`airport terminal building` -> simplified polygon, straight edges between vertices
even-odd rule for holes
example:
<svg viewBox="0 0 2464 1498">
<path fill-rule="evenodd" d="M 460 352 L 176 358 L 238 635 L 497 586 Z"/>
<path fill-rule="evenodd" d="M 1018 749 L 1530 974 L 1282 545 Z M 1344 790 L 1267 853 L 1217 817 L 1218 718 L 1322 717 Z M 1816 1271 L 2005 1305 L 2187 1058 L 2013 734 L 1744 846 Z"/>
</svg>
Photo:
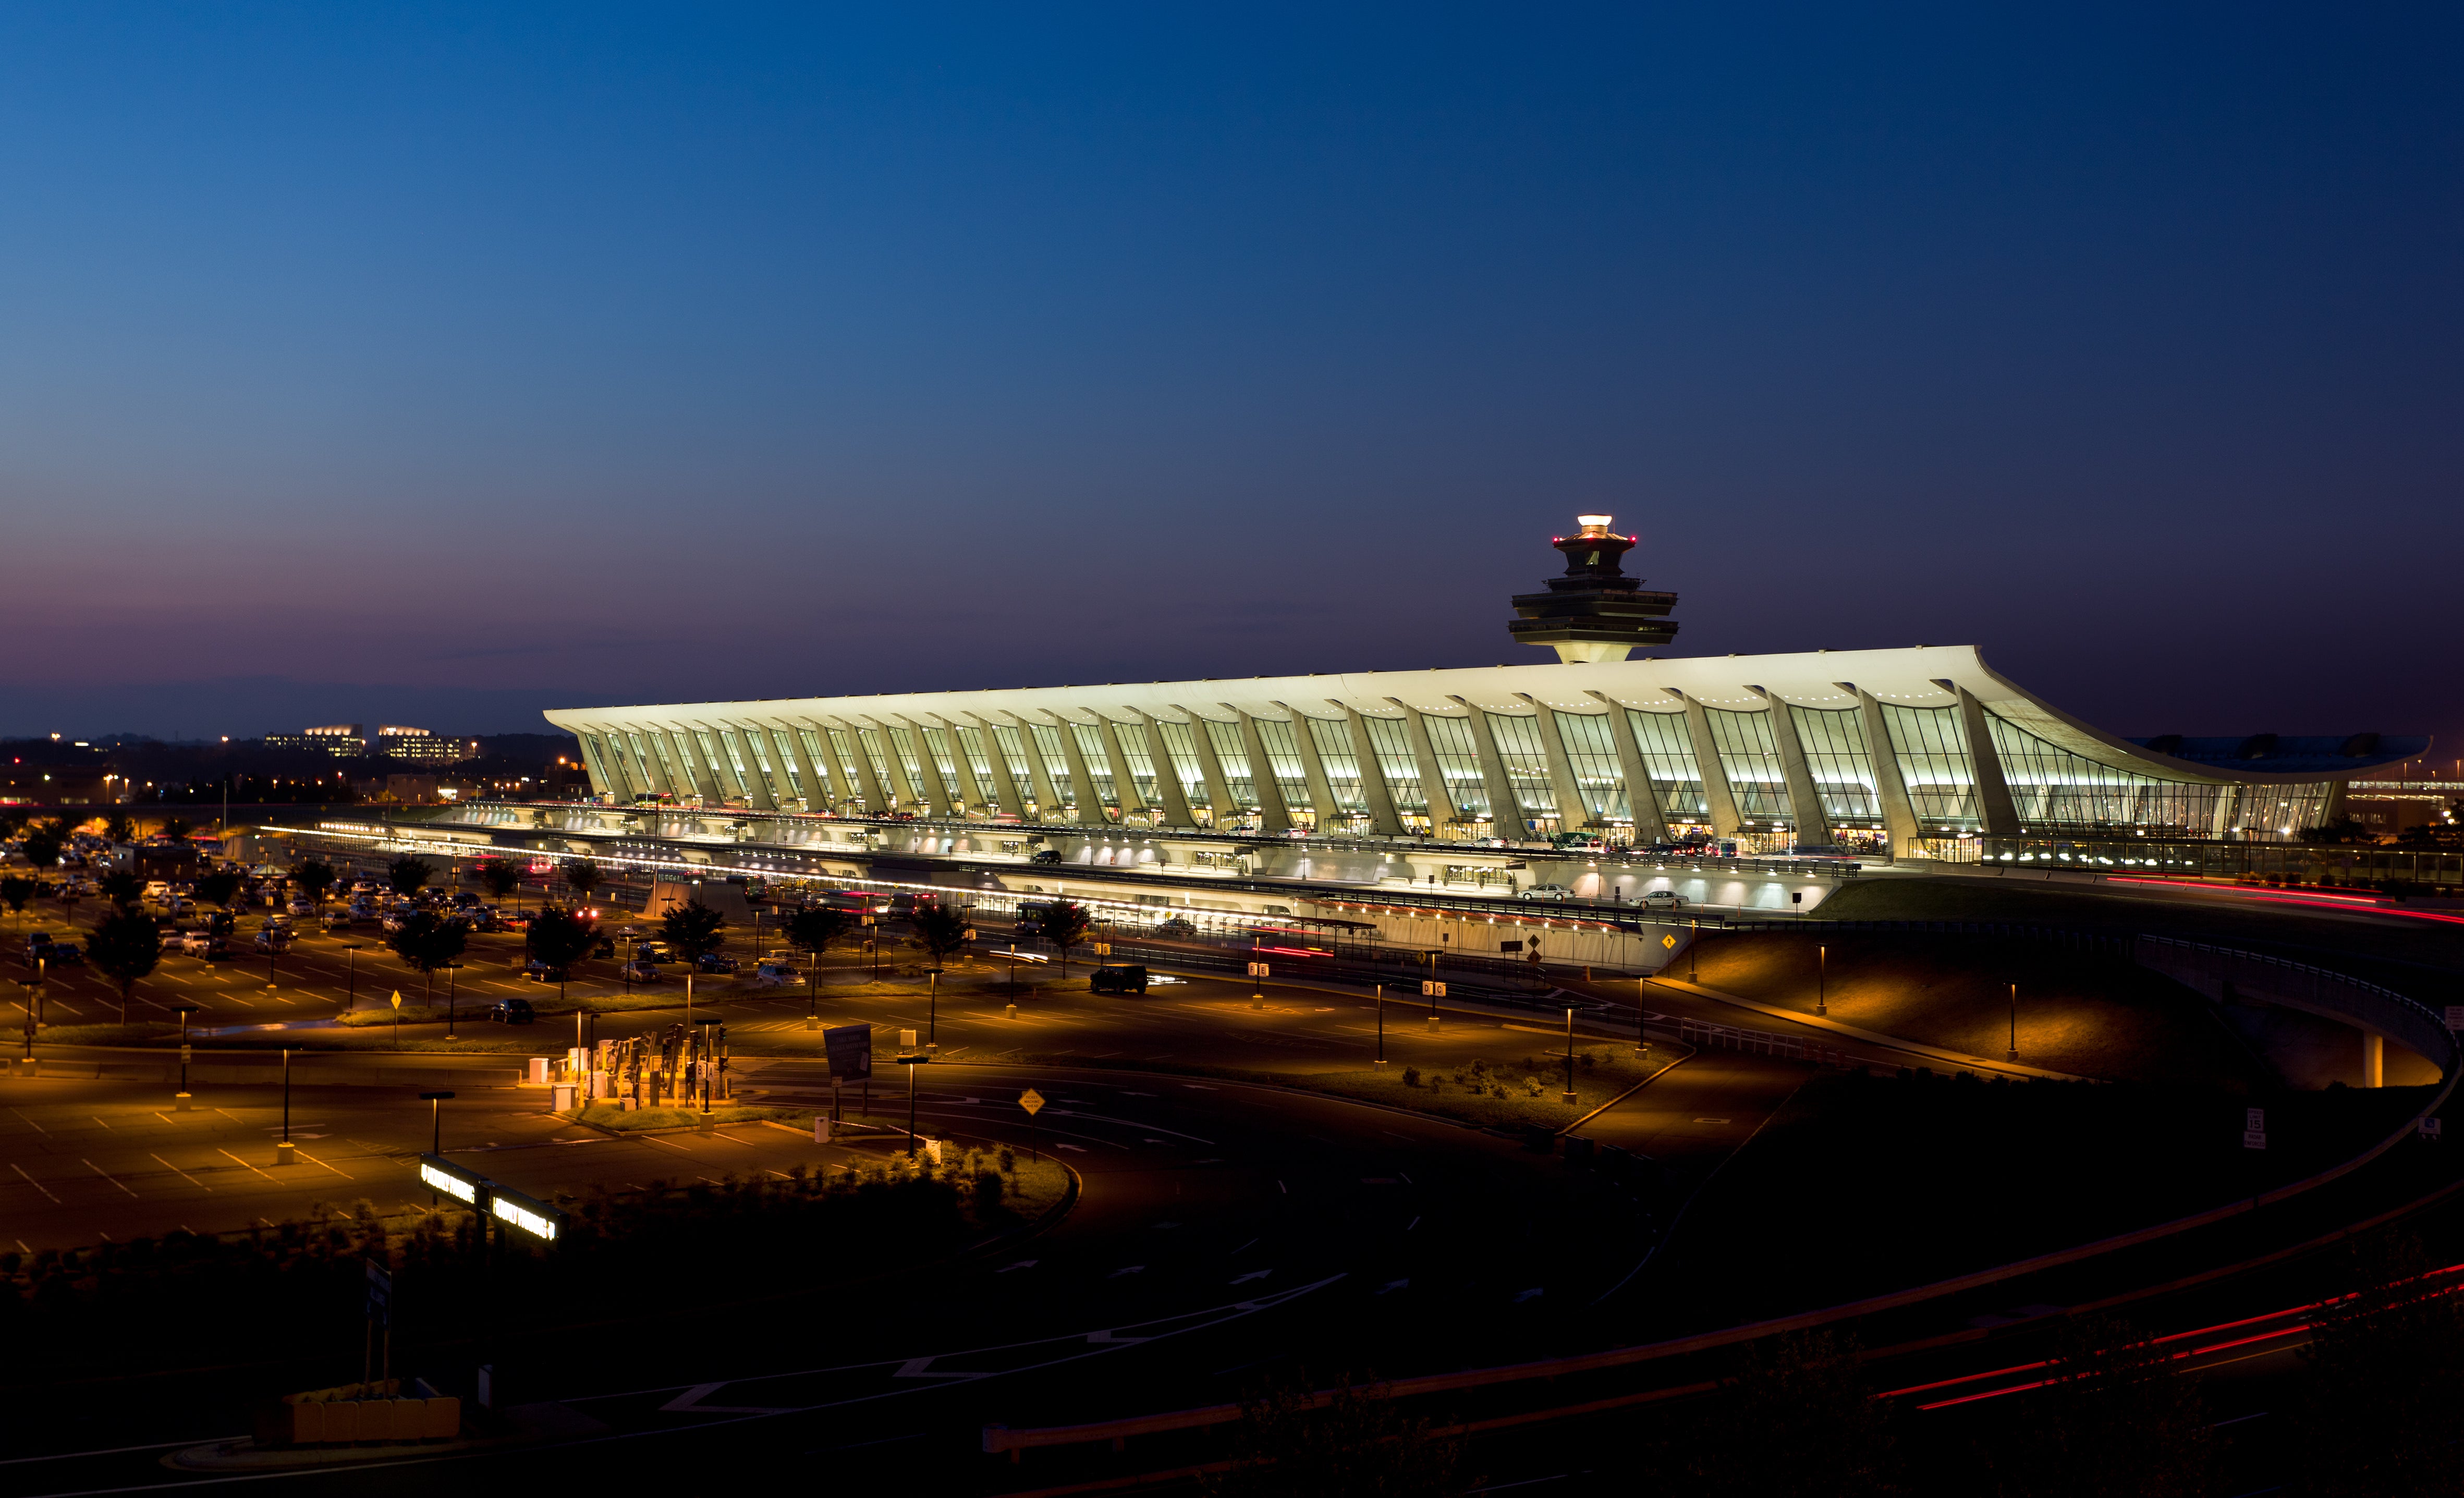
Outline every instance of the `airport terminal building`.
<svg viewBox="0 0 2464 1498">
<path fill-rule="evenodd" d="M 2337 817 L 2349 778 L 2426 750 L 2427 738 L 2377 736 L 2122 738 L 2030 695 L 1966 646 L 1686 658 L 1635 655 L 1673 641 L 1675 594 L 1644 591 L 1619 565 L 1633 539 L 1610 532 L 1608 517 L 1584 517 L 1578 533 L 1553 542 L 1569 562 L 1544 592 L 1516 597 L 1515 641 L 1555 650 L 1556 662 L 1485 668 L 559 710 L 545 716 L 577 738 L 599 796 L 774 812 L 1281 835 L 1309 833 L 1517 844 L 1585 832 L 1617 846 L 1733 839 L 1743 853 L 1836 847 L 1911 858 L 1969 859 L 1988 835 L 2280 840 Z"/>
</svg>

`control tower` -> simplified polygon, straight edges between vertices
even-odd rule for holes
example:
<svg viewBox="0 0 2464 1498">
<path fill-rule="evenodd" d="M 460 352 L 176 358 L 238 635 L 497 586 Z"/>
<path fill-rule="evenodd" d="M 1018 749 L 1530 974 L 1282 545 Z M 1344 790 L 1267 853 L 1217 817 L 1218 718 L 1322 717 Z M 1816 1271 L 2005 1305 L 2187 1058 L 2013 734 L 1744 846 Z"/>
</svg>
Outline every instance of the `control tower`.
<svg viewBox="0 0 2464 1498">
<path fill-rule="evenodd" d="M 1564 576 L 1548 581 L 1548 591 L 1513 596 L 1518 618 L 1508 624 L 1509 632 L 1519 644 L 1554 647 L 1562 662 L 1621 661 L 1635 649 L 1663 646 L 1673 639 L 1680 626 L 1666 618 L 1678 599 L 1675 593 L 1640 590 L 1641 580 L 1622 573 L 1620 557 L 1639 540 L 1610 532 L 1611 515 L 1578 516 L 1579 533 L 1551 541 L 1569 561 Z"/>
</svg>

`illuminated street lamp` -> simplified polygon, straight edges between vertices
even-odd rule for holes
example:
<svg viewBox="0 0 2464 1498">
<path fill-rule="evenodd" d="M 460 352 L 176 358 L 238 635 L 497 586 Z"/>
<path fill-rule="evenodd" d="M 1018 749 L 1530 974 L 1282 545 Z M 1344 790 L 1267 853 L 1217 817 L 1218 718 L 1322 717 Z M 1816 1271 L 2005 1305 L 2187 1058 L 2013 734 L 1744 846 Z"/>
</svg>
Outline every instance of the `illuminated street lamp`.
<svg viewBox="0 0 2464 1498">
<path fill-rule="evenodd" d="M 1827 945 L 1817 944 L 1817 1002 L 1815 1011 L 1818 1016 L 1827 1015 Z"/>
<path fill-rule="evenodd" d="M 347 977 L 346 1010 L 355 1008 L 356 997 L 356 953 L 363 947 L 366 943 L 346 943 L 343 948 L 347 955 Z"/>
<path fill-rule="evenodd" d="M 191 1052 L 188 1037 L 188 1016 L 198 1011 L 201 1006 L 190 1004 L 176 1004 L 171 1007 L 180 1018 L 180 1073 L 179 1090 L 175 1096 L 178 1111 L 187 1110 L 191 1096 L 188 1085 L 188 1068 Z"/>
<path fill-rule="evenodd" d="M 916 1118 L 916 1094 L 915 1067 L 932 1062 L 932 1056 L 918 1052 L 916 1046 L 916 1033 L 913 1030 L 900 1030 L 901 1053 L 894 1059 L 907 1067 L 910 1089 L 909 1152 L 911 1160 L 918 1157 L 919 1146 L 915 1130 Z"/>
</svg>

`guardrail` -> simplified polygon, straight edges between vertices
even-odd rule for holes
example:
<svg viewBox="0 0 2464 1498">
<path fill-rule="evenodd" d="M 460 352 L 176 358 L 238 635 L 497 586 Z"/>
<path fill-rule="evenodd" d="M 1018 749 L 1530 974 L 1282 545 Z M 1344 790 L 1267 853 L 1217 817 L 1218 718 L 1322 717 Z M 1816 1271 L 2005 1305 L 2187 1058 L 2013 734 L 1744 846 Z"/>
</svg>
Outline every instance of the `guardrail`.
<svg viewBox="0 0 2464 1498">
<path fill-rule="evenodd" d="M 1698 1048 L 1721 1048 L 1811 1062 L 1818 1066 L 1844 1068 L 1853 1064 L 1846 1051 L 1807 1038 L 1726 1025 L 1692 1018 L 1681 1018 L 1678 1022 L 1679 1041 Z M 1666 1021 L 1668 1016 L 1651 1015 L 1649 1019 Z"/>
<path fill-rule="evenodd" d="M 2360 1025 L 2395 1040 L 2452 1072 L 2459 1052 L 2457 1039 L 2439 1015 L 2418 1002 L 2385 987 L 2324 969 L 2274 957 L 2164 936 L 2137 936 L 2132 956 L 2142 965 L 2201 988 L 2203 980 L 2229 986 L 2249 990 L 2258 997 L 2277 996 L 2348 1018 Z"/>
</svg>

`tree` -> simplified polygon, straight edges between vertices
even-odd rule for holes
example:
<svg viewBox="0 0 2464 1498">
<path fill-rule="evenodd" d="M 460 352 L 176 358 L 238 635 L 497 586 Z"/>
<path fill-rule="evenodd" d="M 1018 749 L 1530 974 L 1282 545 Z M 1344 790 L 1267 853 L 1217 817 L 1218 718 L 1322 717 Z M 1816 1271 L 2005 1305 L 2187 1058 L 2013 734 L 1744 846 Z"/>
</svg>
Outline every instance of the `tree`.
<svg viewBox="0 0 2464 1498">
<path fill-rule="evenodd" d="M 426 887 L 433 875 L 433 869 L 425 860 L 414 855 L 406 854 L 392 860 L 387 864 L 385 871 L 388 885 L 397 895 L 407 898 Z"/>
<path fill-rule="evenodd" d="M 315 903 L 320 913 L 330 891 L 338 880 L 338 870 L 322 860 L 309 859 L 297 865 L 293 871 L 293 878 Z"/>
<path fill-rule="evenodd" d="M 185 843 L 192 830 L 191 825 L 185 819 L 175 814 L 164 818 L 158 826 L 158 835 L 173 843 Z"/>
<path fill-rule="evenodd" d="M 595 862 L 587 858 L 573 860 L 565 864 L 561 871 L 564 881 L 574 892 L 578 900 L 586 903 L 592 892 L 605 882 L 604 872 Z"/>
<path fill-rule="evenodd" d="M 2434 1277 L 2439 1266 L 2416 1239 L 2407 1236 L 2356 1243 L 2348 1251 L 2347 1267 L 2360 1289 L 2325 1308 L 2314 1322 L 2309 1344 L 2302 1352 L 2306 1384 L 2292 1413 L 2293 1438 L 2285 1447 L 2296 1458 L 2294 1490 L 2330 1497 L 2400 1493 L 2456 1492 L 2464 1484 L 2464 1450 L 2453 1444 L 2452 1411 L 2464 1388 L 2464 1322 L 2452 1291 Z"/>
<path fill-rule="evenodd" d="M 101 894 L 115 905 L 123 909 L 136 907 L 142 899 L 144 882 L 141 876 L 127 870 L 115 869 L 102 874 L 98 881 L 98 887 Z"/>
<path fill-rule="evenodd" d="M 529 958 L 546 965 L 558 974 L 561 1003 L 565 996 L 566 974 L 571 965 L 588 955 L 600 937 L 594 922 L 552 906 L 543 910 L 531 921 L 524 940 Z"/>
<path fill-rule="evenodd" d="M 525 870 L 515 861 L 501 857 L 491 857 L 482 860 L 475 866 L 474 872 L 482 884 L 494 897 L 500 900 L 519 888 L 525 876 Z"/>
<path fill-rule="evenodd" d="M 121 999 L 121 1023 L 126 1024 L 133 984 L 150 974 L 160 961 L 161 936 L 152 918 L 123 905 L 103 917 L 91 934 L 85 950 L 89 963 L 120 985 Z"/>
<path fill-rule="evenodd" d="M 790 944 L 816 957 L 824 952 L 845 933 L 848 925 L 847 914 L 832 905 L 807 906 L 788 917 L 783 927 L 785 937 Z"/>
<path fill-rule="evenodd" d="M 2086 1315 L 2061 1328 L 2047 1385 L 2025 1427 L 1985 1456 L 2005 1493 L 2057 1498 L 2195 1498 L 2209 1491 L 2211 1443 L 2196 1382 L 2174 1370 L 2168 1353 L 2125 1320 L 2108 1315 Z"/>
<path fill-rule="evenodd" d="M 57 865 L 66 842 L 65 832 L 56 821 L 34 824 L 27 828 L 20 848 L 30 865 L 38 870 L 47 870 Z"/>
<path fill-rule="evenodd" d="M 116 844 L 125 844 L 134 840 L 136 833 L 135 823 L 125 811 L 116 809 L 105 816 L 103 831 L 106 838 Z"/>
<path fill-rule="evenodd" d="M 1061 951 L 1063 976 L 1067 977 L 1069 949 L 1087 936 L 1091 923 L 1084 908 L 1066 900 L 1054 900 L 1045 906 L 1039 921 L 1042 935 L 1055 943 Z"/>
<path fill-rule="evenodd" d="M 963 949 L 967 940 L 968 923 L 966 915 L 944 905 L 936 903 L 917 910 L 911 920 L 913 928 L 938 970 L 944 958 Z"/>
<path fill-rule="evenodd" d="M 1877 1400 L 1862 1369 L 1855 1338 L 1815 1332 L 1778 1338 L 1748 1348 L 1742 1372 L 1725 1382 L 1722 1397 L 1681 1443 L 1661 1454 L 1668 1469 L 1654 1486 L 1682 1492 L 1753 1498 L 1830 1498 L 1834 1495 L 1878 1495 L 1896 1492 L 1894 1444 L 1888 1409 Z"/>
<path fill-rule="evenodd" d="M 16 874 L 0 875 L 0 902 L 5 902 L 12 914 L 21 916 L 24 906 L 42 890 L 42 881 Z"/>
<path fill-rule="evenodd" d="M 421 972 L 423 979 L 423 1005 L 429 1003 L 431 975 L 462 955 L 467 943 L 467 929 L 461 921 L 445 918 L 430 911 L 413 911 L 401 923 L 400 929 L 387 938 L 387 945 L 402 961 Z"/>
<path fill-rule="evenodd" d="M 1427 1420 L 1416 1420 L 1397 1410 L 1381 1383 L 1356 1387 L 1346 1377 L 1321 1405 L 1303 1369 L 1287 1381 L 1276 1381 L 1243 1402 L 1231 1469 L 1204 1485 L 1204 1490 L 1221 1498 L 1442 1498 L 1465 1491 L 1461 1443 L 1436 1435 Z"/>
<path fill-rule="evenodd" d="M 726 923 L 725 916 L 696 899 L 668 912 L 661 917 L 662 936 L 677 954 L 689 962 L 719 947 Z"/>
<path fill-rule="evenodd" d="M 230 870 L 218 870 L 203 875 L 195 881 L 196 892 L 201 899 L 228 910 L 242 885 L 243 879 L 239 873 Z"/>
</svg>

